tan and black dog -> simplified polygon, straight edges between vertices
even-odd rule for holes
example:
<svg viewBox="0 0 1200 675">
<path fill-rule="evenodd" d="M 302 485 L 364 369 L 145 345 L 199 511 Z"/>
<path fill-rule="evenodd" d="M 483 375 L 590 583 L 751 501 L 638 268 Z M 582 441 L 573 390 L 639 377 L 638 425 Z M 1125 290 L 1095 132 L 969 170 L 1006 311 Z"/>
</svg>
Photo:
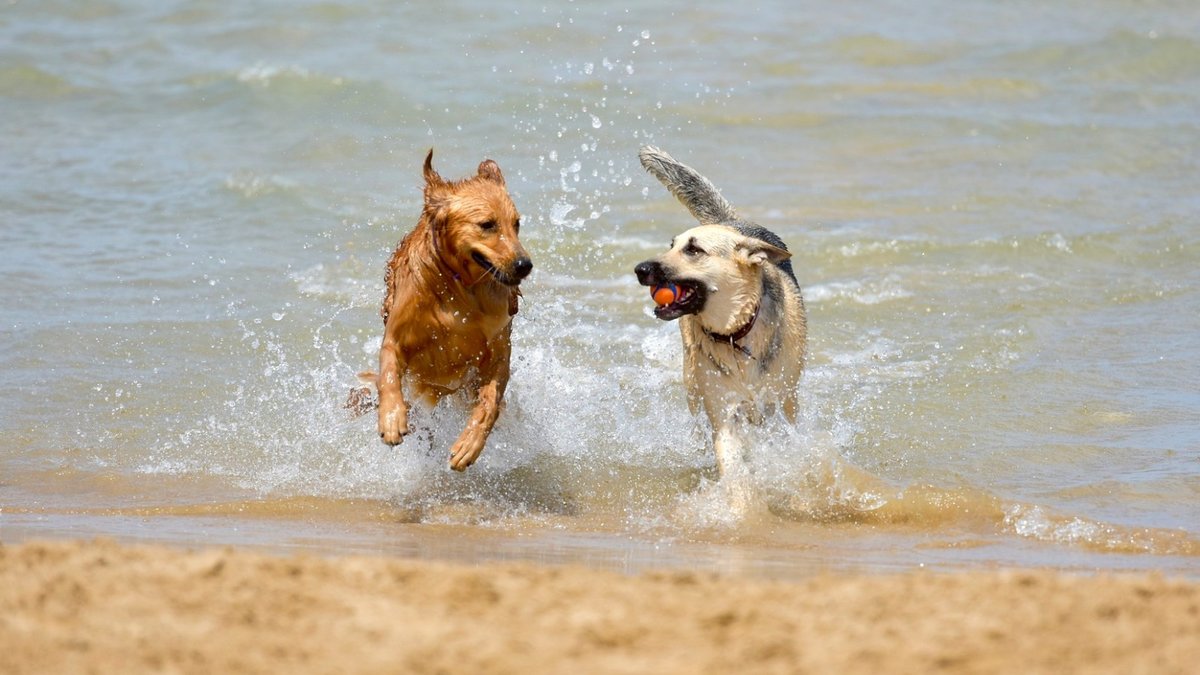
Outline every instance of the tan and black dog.
<svg viewBox="0 0 1200 675">
<path fill-rule="evenodd" d="M 667 252 L 636 265 L 635 272 L 640 283 L 651 287 L 673 285 L 679 290 L 673 301 L 655 308 L 657 318 L 668 321 L 678 319 L 684 350 L 684 381 L 692 414 L 702 408 L 711 424 L 719 472 L 723 475 L 742 460 L 740 424 L 758 424 L 778 408 L 794 423 L 797 410 L 797 388 L 806 356 L 806 316 L 800 288 L 792 269 L 786 244 L 772 232 L 740 217 L 707 178 L 657 148 L 646 146 L 638 153 L 643 166 L 670 190 L 700 223 L 676 236 Z"/>
<path fill-rule="evenodd" d="M 519 241 L 520 216 L 509 195 L 499 166 L 492 159 L 481 162 L 475 176 L 457 181 L 445 181 L 432 167 L 432 149 L 424 162 L 424 206 L 416 227 L 403 239 L 388 262 L 385 275 L 387 293 L 380 312 L 385 324 L 379 359 L 379 372 L 360 375 L 374 378 L 378 394 L 378 431 L 383 443 L 397 446 L 410 431 L 405 390 L 432 405 L 447 395 L 460 394 L 471 408 L 470 420 L 450 451 L 450 467 L 461 472 L 474 463 L 481 453 L 499 415 L 510 374 L 511 322 L 518 309 L 519 285 L 532 269 L 531 259 Z M 369 390 L 355 390 L 346 406 L 360 412 L 369 409 Z"/>
</svg>

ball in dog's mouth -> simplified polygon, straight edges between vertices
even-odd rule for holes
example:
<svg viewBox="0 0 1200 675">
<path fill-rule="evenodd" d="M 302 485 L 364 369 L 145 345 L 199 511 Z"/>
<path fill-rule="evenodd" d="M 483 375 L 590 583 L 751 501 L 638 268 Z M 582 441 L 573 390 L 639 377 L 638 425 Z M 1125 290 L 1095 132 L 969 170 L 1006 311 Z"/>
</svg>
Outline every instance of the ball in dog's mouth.
<svg viewBox="0 0 1200 675">
<path fill-rule="evenodd" d="M 655 285 L 650 288 L 651 296 L 655 303 L 660 306 L 669 304 L 675 301 L 681 294 L 679 287 L 672 283 L 662 285 Z"/>
<path fill-rule="evenodd" d="M 654 310 L 656 317 L 662 320 L 673 320 L 687 314 L 698 313 L 703 307 L 705 298 L 704 287 L 698 284 L 682 281 L 677 281 L 651 286 L 651 296 L 657 304 Z"/>
</svg>

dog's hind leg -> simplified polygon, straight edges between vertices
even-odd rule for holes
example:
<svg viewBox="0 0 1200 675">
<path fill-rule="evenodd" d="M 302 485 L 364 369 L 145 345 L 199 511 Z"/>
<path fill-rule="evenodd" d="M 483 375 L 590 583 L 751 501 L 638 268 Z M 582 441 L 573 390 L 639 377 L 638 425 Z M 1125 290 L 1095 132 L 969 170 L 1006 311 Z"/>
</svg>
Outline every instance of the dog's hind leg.
<svg viewBox="0 0 1200 675">
<path fill-rule="evenodd" d="M 378 376 L 373 372 L 365 371 L 358 374 L 359 381 L 363 386 L 352 388 L 345 403 L 341 406 L 349 411 L 352 419 L 357 418 L 378 407 L 374 394 L 374 387 Z"/>
</svg>

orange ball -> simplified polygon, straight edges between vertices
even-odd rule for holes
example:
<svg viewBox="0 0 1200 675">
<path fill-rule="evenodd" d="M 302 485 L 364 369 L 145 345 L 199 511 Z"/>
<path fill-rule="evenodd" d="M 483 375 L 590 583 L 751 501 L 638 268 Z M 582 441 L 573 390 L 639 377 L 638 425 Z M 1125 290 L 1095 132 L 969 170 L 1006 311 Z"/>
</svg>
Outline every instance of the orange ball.
<svg viewBox="0 0 1200 675">
<path fill-rule="evenodd" d="M 674 301 L 678 295 L 678 288 L 673 284 L 662 286 L 655 286 L 651 288 L 651 294 L 655 303 L 660 306 L 667 305 Z"/>
</svg>

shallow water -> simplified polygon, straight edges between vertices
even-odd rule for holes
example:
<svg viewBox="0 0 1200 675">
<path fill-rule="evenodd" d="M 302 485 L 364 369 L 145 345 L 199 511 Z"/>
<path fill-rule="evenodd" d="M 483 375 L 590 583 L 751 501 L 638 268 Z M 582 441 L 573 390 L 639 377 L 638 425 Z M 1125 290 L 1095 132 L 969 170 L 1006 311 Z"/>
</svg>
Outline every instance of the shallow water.
<svg viewBox="0 0 1200 675">
<path fill-rule="evenodd" d="M 1198 164 L 1200 153 L 1200 16 L 1188 3 L 875 3 L 862 9 L 775 2 L 756 12 L 655 3 L 628 6 L 459 3 L 427 7 L 368 2 L 261 3 L 230 7 L 142 1 L 79 3 L 13 3 L 0 13 L 0 137 L 5 139 L 0 175 L 0 384 L 0 540 L 100 535 L 192 545 L 235 544 L 326 553 L 367 552 L 480 561 L 517 558 L 635 570 L 668 565 L 775 577 L 838 570 L 1044 565 L 1076 569 L 1158 569 L 1194 576 L 1200 568 L 1200 280 Z M 444 454 L 464 420 L 451 406 L 418 414 L 421 431 L 394 450 L 378 444 L 371 419 L 349 420 L 340 405 L 358 370 L 375 367 L 384 261 L 420 210 L 420 163 L 431 146 L 442 175 L 460 177 L 490 156 L 504 169 L 535 264 L 517 320 L 508 407 L 481 461 L 463 476 L 448 471 Z M 717 484 L 703 424 L 689 415 L 682 396 L 677 327 L 655 320 L 631 270 L 691 224 L 686 213 L 636 162 L 641 144 L 656 143 L 708 175 L 742 214 L 778 232 L 788 244 L 808 303 L 811 353 L 798 425 L 773 421 L 752 440 L 746 513 L 729 508 L 729 484 Z"/>
</svg>

